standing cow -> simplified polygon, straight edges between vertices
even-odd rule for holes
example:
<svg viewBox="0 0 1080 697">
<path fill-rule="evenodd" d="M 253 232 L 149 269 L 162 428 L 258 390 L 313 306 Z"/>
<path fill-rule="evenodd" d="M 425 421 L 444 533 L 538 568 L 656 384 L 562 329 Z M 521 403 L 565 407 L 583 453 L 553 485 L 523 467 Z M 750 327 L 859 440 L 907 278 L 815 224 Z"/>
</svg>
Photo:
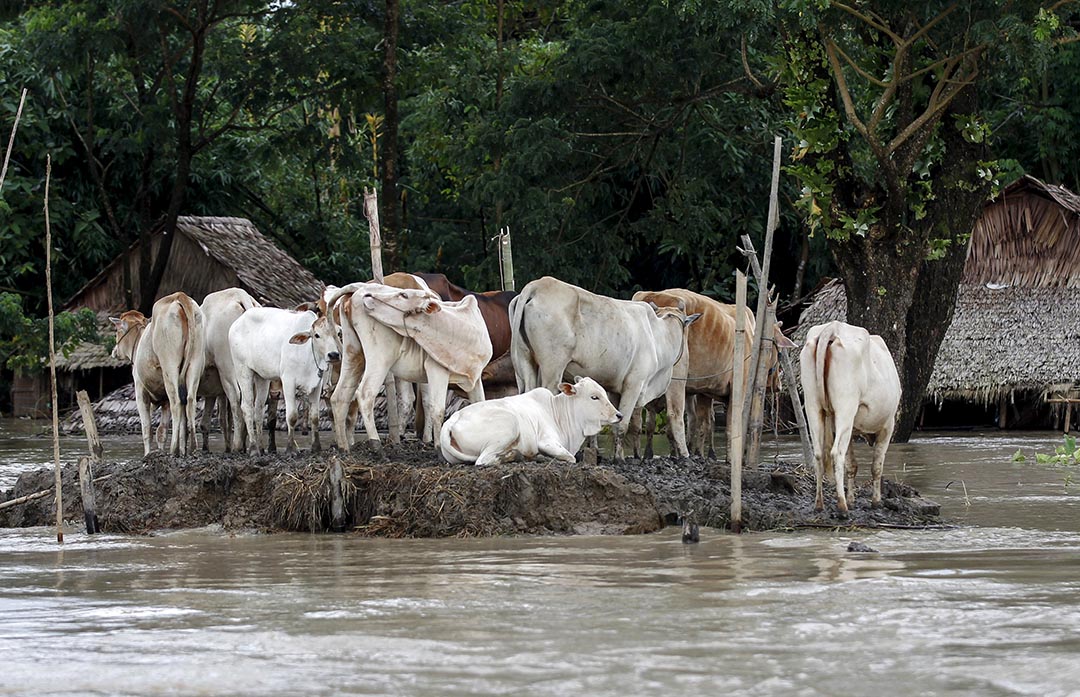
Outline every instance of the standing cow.
<svg viewBox="0 0 1080 697">
<path fill-rule="evenodd" d="M 178 292 L 155 301 L 150 319 L 135 310 L 130 310 L 110 319 L 116 329 L 116 344 L 111 354 L 116 358 L 131 361 L 135 390 L 135 399 L 139 413 L 145 455 L 151 451 L 151 411 L 153 403 L 168 402 L 172 423 L 170 454 L 186 455 L 195 442 L 195 416 L 197 396 L 205 362 L 205 329 L 203 315 L 197 303 L 184 293 Z"/>
<path fill-rule="evenodd" d="M 520 393 L 542 386 L 554 392 L 567 373 L 587 375 L 609 390 L 620 395 L 618 406 L 623 417 L 615 427 L 615 458 L 623 458 L 622 437 L 635 410 L 668 392 L 676 363 L 682 361 L 681 375 L 685 376 L 686 342 L 687 329 L 700 315 L 687 315 L 677 307 L 661 308 L 641 302 L 618 300 L 598 295 L 551 277 L 545 277 L 528 283 L 511 305 L 511 324 L 513 332 L 511 353 Z M 676 389 L 669 395 L 668 408 L 676 450 L 682 457 L 687 455 L 683 414 L 682 389 Z"/>
<path fill-rule="evenodd" d="M 348 452 L 350 444 L 347 414 L 354 397 L 359 396 L 360 408 L 369 442 L 380 448 L 381 443 L 374 421 L 374 401 L 388 374 L 410 382 L 428 384 L 428 425 L 425 430 L 437 435 L 443 423 L 448 385 L 453 382 L 466 390 L 471 401 L 484 401 L 481 373 L 491 356 L 491 345 L 475 298 L 470 296 L 457 303 L 444 302 L 431 290 L 401 289 L 374 283 L 354 283 L 339 289 L 328 302 L 327 316 L 332 319 L 339 301 L 344 358 L 341 375 L 331 399 L 338 447 Z"/>
<path fill-rule="evenodd" d="M 227 403 L 228 417 L 225 409 L 218 408 L 226 452 L 231 450 L 242 451 L 245 432 L 239 386 L 237 382 L 229 339 L 229 328 L 245 311 L 262 306 L 247 291 L 236 287 L 208 293 L 201 304 L 206 326 L 206 356 L 204 382 L 214 384 L 218 389 L 202 389 L 202 396 L 206 397 L 204 408 L 204 425 L 208 421 L 215 395 L 223 394 Z M 208 428 L 204 427 L 204 449 L 208 449 Z"/>
<path fill-rule="evenodd" d="M 316 313 L 261 307 L 248 310 L 231 325 L 228 336 L 236 377 L 240 390 L 243 414 L 247 430 L 249 453 L 258 454 L 261 443 L 262 427 L 261 410 L 266 401 L 271 380 L 280 379 L 285 403 L 288 434 L 286 453 L 296 449 L 295 428 L 299 418 L 297 399 L 298 392 L 307 404 L 312 433 L 312 452 L 320 450 L 319 427 L 319 397 L 328 368 L 340 358 L 340 347 L 336 332 L 326 317 L 318 317 Z"/>
<path fill-rule="evenodd" d="M 852 446 L 853 432 L 874 436 L 872 474 L 873 486 L 872 505 L 880 506 L 883 463 L 893 432 L 901 395 L 901 385 L 893 359 L 882 337 L 870 334 L 866 329 L 835 321 L 810 328 L 800 355 L 801 378 L 808 424 L 812 439 L 816 482 L 816 509 L 823 510 L 822 480 L 829 465 L 834 469 L 839 513 L 843 518 L 854 503 L 854 480 L 857 469 Z"/>
<path fill-rule="evenodd" d="M 533 459 L 542 454 L 571 464 L 586 437 L 598 434 L 603 425 L 618 422 L 623 416 L 610 402 L 604 388 L 590 378 L 575 377 L 575 383 L 560 383 L 558 392 L 554 394 L 543 388 L 537 388 L 526 393 L 468 405 L 451 416 L 442 427 L 439 441 L 442 454 L 450 463 L 498 464 L 519 459 Z"/>
<path fill-rule="evenodd" d="M 689 363 L 685 385 L 689 430 L 689 449 L 692 454 L 714 454 L 713 437 L 714 431 L 713 400 L 729 400 L 734 373 L 732 363 L 735 338 L 735 305 L 721 303 L 713 299 L 685 289 L 669 289 L 662 291 L 640 291 L 634 294 L 633 299 L 666 307 L 681 307 L 688 313 L 699 313 L 702 317 L 689 328 L 687 339 Z M 785 337 L 778 326 L 774 330 L 773 341 L 762 344 L 771 387 L 777 387 L 774 368 L 777 364 L 777 348 L 794 348 L 795 344 Z M 646 429 L 646 457 L 651 457 L 654 415 L 658 408 L 655 403 L 647 406 Z M 754 334 L 754 314 L 748 307 L 746 311 L 745 355 L 749 357 Z M 750 367 L 748 359 L 744 364 L 742 373 L 745 382 L 749 374 Z M 729 403 L 726 413 L 730 427 L 731 408 Z M 731 433 L 728 427 L 727 432 L 729 440 Z"/>
</svg>

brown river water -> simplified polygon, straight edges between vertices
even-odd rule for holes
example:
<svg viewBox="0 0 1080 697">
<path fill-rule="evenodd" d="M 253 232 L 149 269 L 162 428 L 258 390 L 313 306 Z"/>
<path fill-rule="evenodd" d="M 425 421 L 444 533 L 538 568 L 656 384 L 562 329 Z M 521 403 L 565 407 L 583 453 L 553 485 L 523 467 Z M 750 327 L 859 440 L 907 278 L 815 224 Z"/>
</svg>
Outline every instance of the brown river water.
<svg viewBox="0 0 1080 697">
<path fill-rule="evenodd" d="M 891 448 L 885 474 L 911 484 L 942 505 L 942 517 L 959 524 L 954 530 L 810 531 L 734 535 L 708 528 L 697 545 L 682 545 L 677 528 L 645 536 L 406 540 L 363 539 L 345 535 L 234 534 L 204 529 L 141 537 L 110 535 L 88 537 L 72 528 L 58 547 L 53 529 L 0 530 L 0 694 L 93 695 L 614 695 L 1080 695 L 1080 469 L 1034 463 L 1033 452 L 1052 452 L 1060 434 L 931 434 Z M 29 434 L 41 426 L 0 420 L 0 488 L 10 487 L 19 471 L 51 460 L 51 442 Z M 107 439 L 112 457 L 142 453 L 136 438 Z M 787 437 L 763 447 L 763 454 L 796 457 L 798 442 Z M 64 439 L 65 459 L 84 452 L 81 440 Z M 879 550 L 875 555 L 846 552 L 853 539 Z M 1011 461 L 1018 447 L 1029 456 L 1025 463 Z"/>
</svg>

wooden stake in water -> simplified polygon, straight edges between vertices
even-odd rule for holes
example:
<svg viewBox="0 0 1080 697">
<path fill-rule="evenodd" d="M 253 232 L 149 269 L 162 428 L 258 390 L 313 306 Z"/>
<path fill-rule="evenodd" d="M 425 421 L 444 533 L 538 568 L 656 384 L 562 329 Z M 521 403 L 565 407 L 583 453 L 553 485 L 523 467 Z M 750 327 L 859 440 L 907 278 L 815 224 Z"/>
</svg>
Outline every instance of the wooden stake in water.
<svg viewBox="0 0 1080 697">
<path fill-rule="evenodd" d="M 51 232 L 49 210 L 49 193 L 51 177 L 51 155 L 47 155 L 47 163 L 44 202 L 44 212 L 46 232 L 46 283 L 49 326 L 49 349 L 54 463 L 57 539 L 58 543 L 63 543 L 63 514 L 62 481 L 60 461 L 58 415 L 58 403 L 56 382 L 54 322 L 54 315 L 51 276 Z"/>
<path fill-rule="evenodd" d="M 96 420 L 88 394 L 85 390 L 80 390 L 76 393 L 78 406 L 82 417 L 84 430 L 87 438 L 89 450 L 93 463 L 101 463 L 103 460 L 103 447 L 98 432 L 96 424 Z"/>
<path fill-rule="evenodd" d="M 731 492 L 731 508 L 730 515 L 732 532 L 741 534 L 741 497 L 743 449 L 743 409 L 745 377 L 745 370 L 739 369 L 745 359 L 745 315 L 747 279 L 743 271 L 736 271 L 736 316 L 735 339 L 732 363 L 733 367 L 730 408 L 731 414 L 731 427 L 732 433 L 730 458 L 731 462 L 730 486 Z"/>
<path fill-rule="evenodd" d="M 93 486 L 93 471 L 91 458 L 83 455 L 79 460 L 78 467 L 80 491 L 84 513 L 84 519 L 87 534 L 96 534 L 99 530 L 96 512 L 95 492 Z"/>
</svg>

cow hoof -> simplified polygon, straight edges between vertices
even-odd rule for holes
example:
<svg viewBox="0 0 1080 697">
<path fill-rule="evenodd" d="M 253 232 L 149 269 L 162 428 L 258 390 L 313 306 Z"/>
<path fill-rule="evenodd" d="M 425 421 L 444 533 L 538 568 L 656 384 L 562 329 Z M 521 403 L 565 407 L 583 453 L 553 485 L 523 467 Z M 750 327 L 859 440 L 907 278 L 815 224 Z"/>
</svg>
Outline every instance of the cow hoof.
<svg viewBox="0 0 1080 697">
<path fill-rule="evenodd" d="M 652 459 L 654 456 L 654 452 L 652 448 L 648 446 L 645 450 L 644 457 L 646 459 Z"/>
<path fill-rule="evenodd" d="M 848 511 L 846 510 L 840 510 L 838 509 L 836 517 L 841 520 L 846 520 L 848 517 Z"/>
<path fill-rule="evenodd" d="M 871 504 L 871 508 L 874 509 L 881 509 L 883 506 L 881 500 L 872 500 Z"/>
</svg>

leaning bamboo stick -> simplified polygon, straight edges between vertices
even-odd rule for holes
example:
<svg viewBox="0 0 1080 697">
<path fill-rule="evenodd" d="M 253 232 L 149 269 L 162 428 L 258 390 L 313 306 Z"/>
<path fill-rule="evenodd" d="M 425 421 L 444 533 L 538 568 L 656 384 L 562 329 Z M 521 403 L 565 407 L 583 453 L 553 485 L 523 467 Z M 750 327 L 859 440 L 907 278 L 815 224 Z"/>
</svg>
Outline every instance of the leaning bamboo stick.
<svg viewBox="0 0 1080 697">
<path fill-rule="evenodd" d="M 742 404 L 744 396 L 745 372 L 736 368 L 732 375 L 731 401 L 730 405 L 732 438 L 729 456 L 731 463 L 730 485 L 731 493 L 731 506 L 730 515 L 732 532 L 741 533 L 742 502 L 741 497 L 743 448 Z M 747 278 L 742 271 L 736 271 L 736 304 L 735 337 L 732 366 L 742 366 L 745 356 L 745 315 Z"/>
<path fill-rule="evenodd" d="M 1 510 L 48 496 L 48 495 L 54 491 L 51 489 L 47 489 L 14 499 L 0 503 L 0 510 Z"/>
<path fill-rule="evenodd" d="M 19 105 L 13 125 L 3 163 L 2 168 L 0 168 L 0 190 L 2 190 L 5 179 L 14 142 L 15 137 L 23 109 L 28 89 L 24 88 L 22 92 Z"/>
<path fill-rule="evenodd" d="M 49 211 L 49 193 L 51 177 L 51 155 L 47 155 L 46 177 L 44 197 L 44 211 L 46 234 L 46 283 L 49 326 L 49 350 L 54 463 L 55 473 L 57 542 L 63 544 L 63 515 L 62 476 L 60 462 L 57 389 L 56 384 L 55 326 L 51 277 L 51 231 Z"/>
</svg>

